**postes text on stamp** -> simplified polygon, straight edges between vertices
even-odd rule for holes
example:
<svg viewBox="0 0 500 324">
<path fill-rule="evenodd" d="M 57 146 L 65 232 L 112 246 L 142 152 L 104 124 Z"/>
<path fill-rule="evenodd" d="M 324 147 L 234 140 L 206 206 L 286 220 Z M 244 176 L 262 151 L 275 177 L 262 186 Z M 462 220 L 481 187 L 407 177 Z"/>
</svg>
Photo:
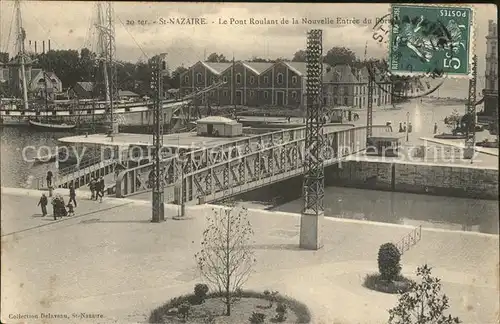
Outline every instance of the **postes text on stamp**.
<svg viewBox="0 0 500 324">
<path fill-rule="evenodd" d="M 445 6 L 405 5 L 393 4 L 391 8 L 391 27 L 389 43 L 389 70 L 396 75 L 420 75 L 435 71 L 439 71 L 451 77 L 456 76 L 469 76 L 471 72 L 471 67 L 473 44 L 473 11 L 471 7 L 457 6 Z"/>
</svg>

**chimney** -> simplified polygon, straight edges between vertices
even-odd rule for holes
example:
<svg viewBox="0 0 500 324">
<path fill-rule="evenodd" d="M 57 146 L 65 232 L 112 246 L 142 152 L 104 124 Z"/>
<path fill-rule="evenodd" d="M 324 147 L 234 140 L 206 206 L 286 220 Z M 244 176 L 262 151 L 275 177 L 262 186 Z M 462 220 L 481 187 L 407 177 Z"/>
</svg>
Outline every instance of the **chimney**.
<svg viewBox="0 0 500 324">
<path fill-rule="evenodd" d="M 36 55 L 37 53 L 37 41 L 35 41 L 34 44 L 34 51 Z"/>
<path fill-rule="evenodd" d="M 42 53 L 45 54 L 45 41 L 46 40 L 42 41 Z"/>
<path fill-rule="evenodd" d="M 48 51 L 52 50 L 51 49 L 51 42 L 49 38 L 48 43 Z"/>
</svg>

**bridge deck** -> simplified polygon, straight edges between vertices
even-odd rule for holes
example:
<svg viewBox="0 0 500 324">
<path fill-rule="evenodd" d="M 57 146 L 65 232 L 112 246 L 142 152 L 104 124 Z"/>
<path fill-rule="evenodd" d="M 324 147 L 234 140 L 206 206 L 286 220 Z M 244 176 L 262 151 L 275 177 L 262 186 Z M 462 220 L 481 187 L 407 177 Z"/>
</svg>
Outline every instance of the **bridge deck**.
<svg viewBox="0 0 500 324">
<path fill-rule="evenodd" d="M 90 144 L 118 146 L 149 145 L 153 145 L 153 135 L 149 134 L 118 133 L 112 138 L 104 134 L 96 134 L 85 136 L 76 136 L 66 137 L 59 139 L 59 142 L 70 144 Z M 230 138 L 218 137 L 212 137 L 198 136 L 194 131 L 189 133 L 181 133 L 164 135 L 163 138 L 164 145 L 172 146 L 189 147 L 195 148 L 205 146 L 215 146 L 227 143 L 244 138 L 245 136 L 234 137 Z"/>
</svg>

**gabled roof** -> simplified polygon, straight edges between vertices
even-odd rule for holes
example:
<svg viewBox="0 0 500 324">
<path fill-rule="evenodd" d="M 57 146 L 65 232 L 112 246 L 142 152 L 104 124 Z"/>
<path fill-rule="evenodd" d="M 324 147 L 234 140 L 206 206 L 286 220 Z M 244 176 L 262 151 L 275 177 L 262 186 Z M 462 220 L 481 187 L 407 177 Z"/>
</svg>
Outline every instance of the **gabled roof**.
<svg viewBox="0 0 500 324">
<path fill-rule="evenodd" d="M 34 79 L 38 74 L 42 72 L 42 69 L 38 68 L 32 68 L 31 71 L 30 80 Z"/>
<path fill-rule="evenodd" d="M 241 61 L 242 64 L 246 67 L 251 70 L 258 75 L 270 68 L 274 63 L 268 62 L 255 62 Z"/>
<path fill-rule="evenodd" d="M 226 62 L 221 63 L 219 62 L 213 63 L 215 62 L 201 62 L 200 60 L 200 63 L 204 65 L 207 68 L 213 73 L 219 75 L 229 67 L 233 64 L 232 63 Z"/>
<path fill-rule="evenodd" d="M 76 82 L 76 84 L 80 86 L 83 89 L 88 92 L 93 92 L 94 82 L 89 82 L 85 81 L 83 82 Z"/>
<path fill-rule="evenodd" d="M 237 123 L 236 121 L 225 117 L 219 116 L 210 116 L 203 118 L 196 121 L 198 123 L 216 123 L 233 124 Z"/>
<path fill-rule="evenodd" d="M 352 72 L 352 70 L 351 66 L 346 64 L 341 64 L 343 65 L 337 65 L 332 68 L 330 72 L 329 72 L 325 75 L 324 80 L 325 82 L 346 83 L 359 83 L 359 81 L 356 77 Z"/>
<path fill-rule="evenodd" d="M 127 90 L 119 90 L 118 93 L 119 96 L 126 96 L 135 97 L 139 97 L 139 95 L 131 91 Z"/>
</svg>

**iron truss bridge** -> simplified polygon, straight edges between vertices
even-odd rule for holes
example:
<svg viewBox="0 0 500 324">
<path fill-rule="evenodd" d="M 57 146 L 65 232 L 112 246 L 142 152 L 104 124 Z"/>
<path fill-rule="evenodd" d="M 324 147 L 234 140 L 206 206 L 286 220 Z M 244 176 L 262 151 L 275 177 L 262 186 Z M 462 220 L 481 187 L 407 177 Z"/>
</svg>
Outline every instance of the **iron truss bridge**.
<svg viewBox="0 0 500 324">
<path fill-rule="evenodd" d="M 196 204 L 216 201 L 278 182 L 303 174 L 305 170 L 305 127 L 300 127 L 247 137 L 217 146 L 202 148 L 168 158 L 163 161 L 162 177 L 165 191 L 165 203 L 178 203 L 182 200 L 185 204 Z M 349 128 L 341 130 L 334 126 L 325 126 L 324 131 L 325 144 L 323 158 L 324 166 L 335 164 L 350 155 L 366 150 L 366 126 Z M 123 171 L 117 176 L 116 189 L 116 197 L 124 197 L 144 193 L 152 190 L 153 162 Z M 388 126 L 373 126 L 373 136 L 379 136 L 389 131 Z"/>
</svg>

